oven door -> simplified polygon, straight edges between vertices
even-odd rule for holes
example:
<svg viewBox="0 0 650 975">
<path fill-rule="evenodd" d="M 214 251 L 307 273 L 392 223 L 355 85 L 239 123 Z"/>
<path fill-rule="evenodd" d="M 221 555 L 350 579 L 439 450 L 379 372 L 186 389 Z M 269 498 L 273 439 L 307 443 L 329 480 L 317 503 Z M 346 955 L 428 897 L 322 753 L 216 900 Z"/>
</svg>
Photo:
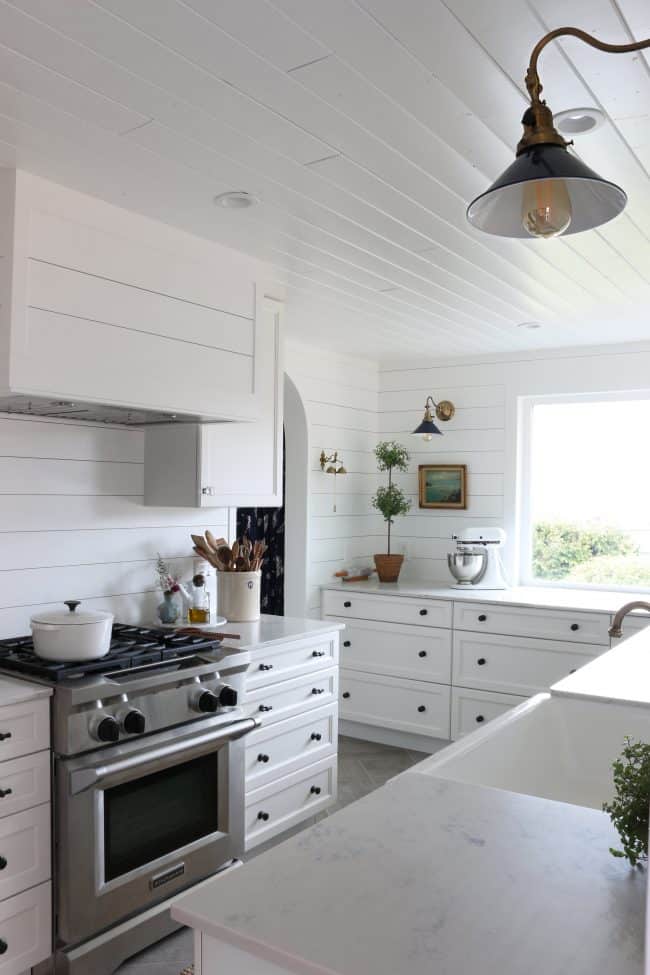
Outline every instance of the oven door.
<svg viewBox="0 0 650 975">
<path fill-rule="evenodd" d="M 75 759 L 59 759 L 56 763 L 56 880 L 59 941 L 70 945 L 95 934 L 206 877 L 244 850 L 244 735 L 258 725 L 254 719 L 240 719 L 224 724 L 223 717 L 214 717 L 183 728 L 94 752 Z"/>
</svg>

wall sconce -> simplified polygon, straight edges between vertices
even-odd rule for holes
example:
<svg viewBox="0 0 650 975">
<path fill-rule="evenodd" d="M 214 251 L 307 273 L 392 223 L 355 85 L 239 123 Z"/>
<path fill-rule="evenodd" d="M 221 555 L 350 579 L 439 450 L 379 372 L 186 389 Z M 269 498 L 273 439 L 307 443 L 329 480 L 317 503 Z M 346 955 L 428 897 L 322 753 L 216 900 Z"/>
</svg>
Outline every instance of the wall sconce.
<svg viewBox="0 0 650 975">
<path fill-rule="evenodd" d="M 336 451 L 332 454 L 326 455 L 323 449 L 320 456 L 320 466 L 322 471 L 327 474 L 342 475 L 348 474 L 347 471 L 342 462 L 338 456 L 338 451 Z"/>
<path fill-rule="evenodd" d="M 555 128 L 552 111 L 541 98 L 542 87 L 537 70 L 539 54 L 549 42 L 561 36 L 572 36 L 597 49 L 609 53 L 626 53 L 650 47 L 650 38 L 636 43 L 615 45 L 605 43 L 577 28 L 563 27 L 551 31 L 540 40 L 532 51 L 525 82 L 531 102 L 522 119 L 524 134 L 516 149 L 516 159 L 494 183 L 471 203 L 467 210 L 467 220 L 475 227 L 487 233 L 510 238 L 543 238 L 580 233 L 606 223 L 621 213 L 627 203 L 627 195 L 622 188 L 598 175 L 568 150 L 569 144 Z"/>
<path fill-rule="evenodd" d="M 442 432 L 433 421 L 432 407 L 435 412 L 436 418 L 440 421 L 445 422 L 451 419 L 455 413 L 455 407 L 449 400 L 444 400 L 436 403 L 429 394 L 426 401 L 423 420 L 416 429 L 412 431 L 412 435 L 421 436 L 424 441 L 428 442 L 432 440 L 433 435 L 442 435 Z"/>
</svg>

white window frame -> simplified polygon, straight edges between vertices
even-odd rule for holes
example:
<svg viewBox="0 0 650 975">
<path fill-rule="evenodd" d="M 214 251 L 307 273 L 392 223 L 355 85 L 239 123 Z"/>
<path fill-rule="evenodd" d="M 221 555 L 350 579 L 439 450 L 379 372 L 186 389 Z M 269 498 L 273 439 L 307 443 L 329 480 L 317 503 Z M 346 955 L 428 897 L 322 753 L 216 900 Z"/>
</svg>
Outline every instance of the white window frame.
<svg viewBox="0 0 650 975">
<path fill-rule="evenodd" d="M 518 411 L 519 423 L 517 477 L 517 515 L 516 522 L 517 544 L 517 573 L 521 586 L 566 589 L 585 589 L 597 591 L 649 593 L 649 587 L 592 584 L 540 579 L 532 575 L 532 525 L 531 521 L 532 473 L 531 467 L 533 431 L 533 411 L 536 405 L 549 405 L 630 400 L 650 400 L 650 390 L 635 390 L 614 392 L 566 394 L 551 394 L 520 398 Z"/>
</svg>

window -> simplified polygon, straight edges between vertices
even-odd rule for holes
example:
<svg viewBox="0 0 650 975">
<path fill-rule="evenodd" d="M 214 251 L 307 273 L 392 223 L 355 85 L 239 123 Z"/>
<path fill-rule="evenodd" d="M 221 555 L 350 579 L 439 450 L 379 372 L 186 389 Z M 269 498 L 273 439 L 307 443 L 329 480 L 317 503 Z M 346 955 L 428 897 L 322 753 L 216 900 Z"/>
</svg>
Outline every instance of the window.
<svg viewBox="0 0 650 975">
<path fill-rule="evenodd" d="M 650 426 L 650 394 L 617 396 L 550 398 L 526 401 L 523 430 L 526 459 L 522 473 L 520 550 L 523 582 L 584 587 L 650 589 L 650 452 L 647 445 Z"/>
</svg>

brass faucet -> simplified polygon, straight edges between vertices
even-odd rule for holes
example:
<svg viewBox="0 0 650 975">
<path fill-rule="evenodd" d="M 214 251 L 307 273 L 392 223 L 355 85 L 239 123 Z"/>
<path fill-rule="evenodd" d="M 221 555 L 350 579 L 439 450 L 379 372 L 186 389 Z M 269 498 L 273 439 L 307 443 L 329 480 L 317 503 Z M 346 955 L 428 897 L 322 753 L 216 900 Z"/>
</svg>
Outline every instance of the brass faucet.
<svg viewBox="0 0 650 975">
<path fill-rule="evenodd" d="M 623 635 L 621 625 L 623 620 L 628 613 L 636 609 L 644 609 L 650 613 L 650 603 L 643 601 L 631 601 L 620 608 L 615 614 L 608 632 L 611 638 L 619 638 Z"/>
</svg>

